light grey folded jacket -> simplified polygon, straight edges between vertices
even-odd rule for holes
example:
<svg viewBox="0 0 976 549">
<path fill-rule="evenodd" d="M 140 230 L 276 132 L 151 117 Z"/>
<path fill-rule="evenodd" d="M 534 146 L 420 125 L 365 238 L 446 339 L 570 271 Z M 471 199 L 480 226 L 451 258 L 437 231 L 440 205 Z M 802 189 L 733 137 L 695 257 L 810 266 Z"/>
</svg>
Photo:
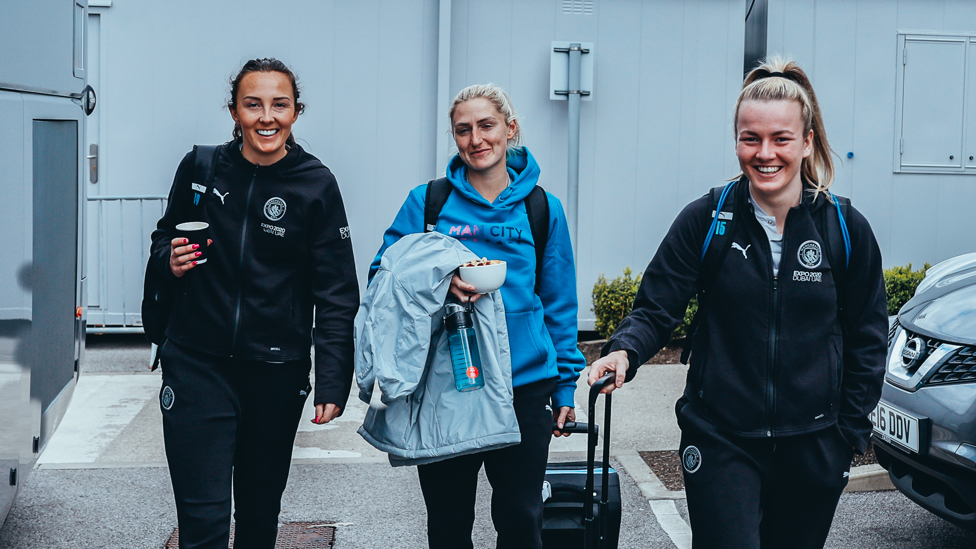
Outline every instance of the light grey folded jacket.
<svg viewBox="0 0 976 549">
<path fill-rule="evenodd" d="M 378 270 L 367 288 L 355 321 L 355 366 L 361 401 L 370 403 L 375 384 L 380 393 L 380 402 L 372 402 L 358 433 L 373 446 L 388 453 L 393 466 L 430 463 L 451 457 L 510 446 L 521 442 L 513 404 L 510 351 L 504 305 L 499 290 L 483 296 L 473 304 L 473 315 L 485 383 L 482 389 L 462 393 L 456 391 L 443 315 L 451 279 L 459 265 L 478 258 L 456 239 L 435 232 L 406 235 L 384 252 Z"/>
</svg>

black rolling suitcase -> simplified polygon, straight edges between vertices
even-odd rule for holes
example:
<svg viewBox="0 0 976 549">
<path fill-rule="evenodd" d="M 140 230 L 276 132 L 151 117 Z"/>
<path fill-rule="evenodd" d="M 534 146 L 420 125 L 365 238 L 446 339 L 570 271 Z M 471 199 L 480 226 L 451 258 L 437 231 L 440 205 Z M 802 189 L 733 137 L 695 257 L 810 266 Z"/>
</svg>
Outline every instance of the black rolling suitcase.
<svg viewBox="0 0 976 549">
<path fill-rule="evenodd" d="M 594 421 L 596 399 L 601 389 L 614 382 L 614 374 L 609 373 L 591 387 L 589 397 L 590 423 L 566 423 L 564 430 L 579 433 L 586 432 L 588 436 L 587 461 L 565 462 L 552 462 L 547 465 L 545 480 L 548 486 L 542 490 L 551 494 L 544 502 L 542 539 L 544 549 L 615 549 L 618 545 L 621 516 L 621 497 L 617 472 L 609 467 L 611 395 L 605 395 L 603 461 L 595 461 L 598 428 Z M 601 480 L 597 487 L 594 476 L 600 474 Z"/>
</svg>

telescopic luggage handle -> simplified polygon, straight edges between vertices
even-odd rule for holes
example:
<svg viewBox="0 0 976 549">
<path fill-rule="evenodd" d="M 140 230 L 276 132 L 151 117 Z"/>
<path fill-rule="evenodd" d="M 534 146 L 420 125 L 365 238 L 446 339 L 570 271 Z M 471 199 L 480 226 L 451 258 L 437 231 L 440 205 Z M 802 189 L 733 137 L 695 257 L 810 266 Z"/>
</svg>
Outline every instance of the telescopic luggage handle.
<svg viewBox="0 0 976 549">
<path fill-rule="evenodd" d="M 555 431 L 559 431 L 563 433 L 577 433 L 584 434 L 588 433 L 589 428 L 589 424 L 585 422 L 568 421 L 564 422 L 563 428 L 559 428 L 557 423 L 554 420 L 552 430 Z M 599 426 L 596 426 L 597 433 L 599 433 Z"/>
<path fill-rule="evenodd" d="M 586 487 L 584 497 L 584 522 L 587 540 L 595 543 L 587 543 L 587 547 L 596 547 L 596 543 L 606 530 L 607 511 L 609 500 L 609 459 L 610 437 L 611 403 L 611 394 L 605 394 L 604 429 L 604 441 L 602 471 L 602 487 L 600 504 L 600 526 L 594 524 L 593 508 L 595 465 L 595 454 L 597 442 L 597 426 L 595 420 L 595 408 L 597 397 L 603 389 L 615 382 L 616 374 L 612 371 L 607 373 L 591 386 L 589 393 L 588 409 L 591 416 L 588 428 L 587 455 L 587 470 Z"/>
</svg>

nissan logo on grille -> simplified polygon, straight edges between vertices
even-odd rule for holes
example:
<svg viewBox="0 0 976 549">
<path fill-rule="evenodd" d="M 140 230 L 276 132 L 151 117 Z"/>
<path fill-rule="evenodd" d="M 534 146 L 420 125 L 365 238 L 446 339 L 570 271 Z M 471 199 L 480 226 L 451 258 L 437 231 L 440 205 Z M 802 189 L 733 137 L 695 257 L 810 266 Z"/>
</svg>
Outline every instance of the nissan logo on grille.
<svg viewBox="0 0 976 549">
<path fill-rule="evenodd" d="M 924 359 L 926 355 L 927 348 L 925 341 L 919 337 L 915 337 L 908 341 L 902 351 L 902 361 L 905 368 L 910 370 L 918 366 Z"/>
</svg>

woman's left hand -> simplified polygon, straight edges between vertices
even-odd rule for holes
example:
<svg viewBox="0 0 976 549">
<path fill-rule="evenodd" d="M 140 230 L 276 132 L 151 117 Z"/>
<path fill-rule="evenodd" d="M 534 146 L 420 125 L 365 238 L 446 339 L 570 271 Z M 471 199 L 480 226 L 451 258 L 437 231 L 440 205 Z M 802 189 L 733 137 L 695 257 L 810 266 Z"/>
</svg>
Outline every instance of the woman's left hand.
<svg viewBox="0 0 976 549">
<path fill-rule="evenodd" d="M 461 303 L 474 302 L 476 301 L 482 296 L 476 292 L 476 287 L 463 281 L 456 273 L 452 278 L 450 286 L 450 291 Z"/>
<path fill-rule="evenodd" d="M 562 406 L 553 411 L 553 417 L 556 424 L 560 428 L 564 426 L 566 422 L 575 422 L 575 408 L 567 406 Z M 562 436 L 568 436 L 572 433 L 566 432 L 562 432 L 558 430 L 554 430 L 552 435 L 557 437 Z"/>
<path fill-rule="evenodd" d="M 316 424 L 324 424 L 328 423 L 337 417 L 341 412 L 341 408 L 331 403 L 327 404 L 315 404 L 315 418 L 310 421 Z"/>
</svg>

